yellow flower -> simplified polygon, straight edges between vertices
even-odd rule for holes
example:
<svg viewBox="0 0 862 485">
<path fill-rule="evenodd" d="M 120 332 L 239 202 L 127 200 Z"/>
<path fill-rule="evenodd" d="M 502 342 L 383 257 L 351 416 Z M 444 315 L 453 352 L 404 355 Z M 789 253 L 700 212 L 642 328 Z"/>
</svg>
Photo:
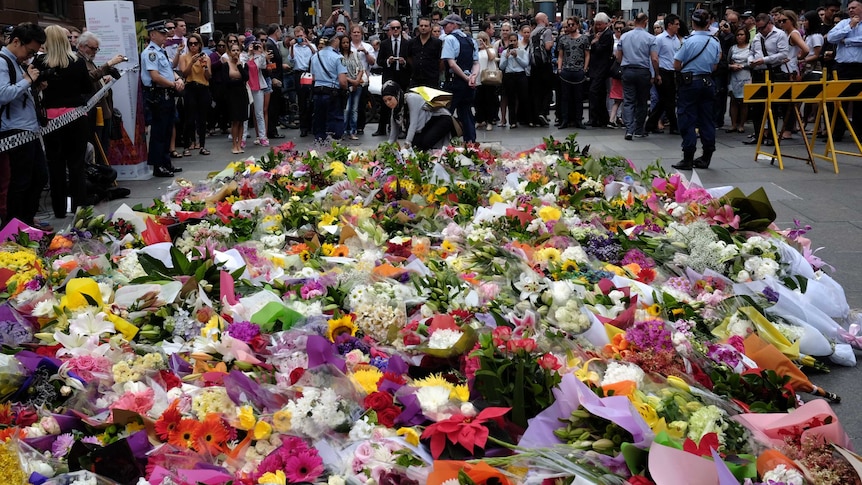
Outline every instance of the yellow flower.
<svg viewBox="0 0 862 485">
<path fill-rule="evenodd" d="M 339 335 L 348 333 L 352 336 L 354 336 L 357 330 L 357 328 L 350 314 L 346 314 L 341 317 L 336 319 L 328 319 L 328 327 L 327 338 L 332 342 Z"/>
<path fill-rule="evenodd" d="M 504 200 L 501 195 L 495 192 L 491 192 L 493 193 L 489 196 L 489 203 L 491 204 L 500 203 L 504 201 Z"/>
<path fill-rule="evenodd" d="M 291 429 L 291 425 L 292 415 L 290 411 L 286 409 L 282 409 L 274 413 L 272 418 L 273 422 L 273 426 L 277 432 L 281 433 L 285 433 Z"/>
<path fill-rule="evenodd" d="M 449 253 L 454 252 L 458 249 L 456 247 L 451 241 L 447 240 L 444 240 L 441 244 L 441 249 L 444 251 Z"/>
<path fill-rule="evenodd" d="M 582 173 L 573 171 L 569 174 L 568 179 L 569 183 L 573 185 L 577 185 L 582 181 L 586 179 L 586 178 Z"/>
<path fill-rule="evenodd" d="M 561 267 L 562 271 L 567 272 L 574 272 L 578 271 L 579 268 L 577 262 L 572 260 L 566 260 L 562 265 Z"/>
<path fill-rule="evenodd" d="M 562 213 L 560 209 L 554 206 L 543 206 L 538 210 L 538 214 L 541 219 L 545 222 L 559 220 L 562 215 Z"/>
<path fill-rule="evenodd" d="M 397 430 L 396 433 L 399 436 L 404 436 L 406 441 L 410 444 L 414 446 L 418 446 L 420 437 L 418 432 L 414 428 L 406 427 L 402 427 Z"/>
<path fill-rule="evenodd" d="M 204 336 L 210 335 L 213 330 L 221 331 L 223 329 L 221 323 L 221 318 L 217 315 L 213 315 L 209 320 L 205 326 L 201 330 L 201 335 Z M 217 335 L 213 335 L 213 340 L 217 340 Z"/>
<path fill-rule="evenodd" d="M 136 422 L 130 422 L 126 424 L 125 429 L 126 434 L 129 435 L 133 433 L 141 430 L 144 429 L 144 425 L 142 423 Z"/>
<path fill-rule="evenodd" d="M 688 422 L 683 421 L 673 421 L 667 425 L 667 431 L 670 436 L 677 439 L 682 439 L 687 433 Z"/>
<path fill-rule="evenodd" d="M 658 424 L 659 418 L 654 408 L 648 404 L 644 402 L 635 402 L 634 405 L 638 412 L 650 428 L 654 431 L 657 424 Z"/>
<path fill-rule="evenodd" d="M 647 305 L 646 310 L 649 315 L 653 317 L 658 317 L 661 313 L 661 308 L 658 304 L 654 304 L 649 306 L 648 307 Z"/>
<path fill-rule="evenodd" d="M 274 472 L 268 472 L 263 474 L 258 480 L 258 484 L 273 485 L 286 485 L 287 482 L 285 473 L 281 470 L 277 470 Z"/>
<path fill-rule="evenodd" d="M 331 171 L 331 175 L 335 177 L 339 177 L 343 175 L 346 170 L 345 166 L 342 162 L 338 161 L 334 161 L 330 163 L 329 168 Z"/>
<path fill-rule="evenodd" d="M 352 375 L 354 381 L 368 394 L 378 391 L 377 385 L 379 381 L 383 376 L 383 373 L 375 367 L 369 367 L 371 366 L 354 371 Z"/>
<path fill-rule="evenodd" d="M 254 427 L 253 434 L 255 440 L 265 440 L 269 438 L 271 434 L 273 429 L 271 425 L 265 421 L 259 420 Z"/>
<path fill-rule="evenodd" d="M 334 251 L 334 245 L 330 243 L 325 243 L 321 245 L 321 253 L 325 256 L 331 256 Z"/>
<path fill-rule="evenodd" d="M 561 259 L 561 255 L 560 251 L 556 248 L 552 247 L 549 247 L 538 250 L 535 254 L 534 257 L 537 262 L 548 262 L 554 264 L 559 263 Z"/>
<path fill-rule="evenodd" d="M 450 393 L 450 399 L 455 399 L 462 402 L 467 402 L 469 399 L 469 389 L 467 385 L 462 384 L 462 385 L 453 386 L 453 387 Z"/>
<path fill-rule="evenodd" d="M 257 420 L 254 414 L 253 407 L 246 405 L 238 408 L 238 421 L 237 428 L 244 430 L 249 430 L 253 428 Z"/>
</svg>

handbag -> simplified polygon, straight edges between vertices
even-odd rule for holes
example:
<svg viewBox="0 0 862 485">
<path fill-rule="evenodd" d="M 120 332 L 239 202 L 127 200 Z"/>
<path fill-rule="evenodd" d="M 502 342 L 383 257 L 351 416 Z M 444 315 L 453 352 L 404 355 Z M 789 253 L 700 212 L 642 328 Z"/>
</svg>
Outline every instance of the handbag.
<svg viewBox="0 0 862 485">
<path fill-rule="evenodd" d="M 303 86 L 312 86 L 314 82 L 314 78 L 311 72 L 305 72 L 301 74 L 300 81 L 300 85 Z"/>
<path fill-rule="evenodd" d="M 490 68 L 483 70 L 480 74 L 480 79 L 481 85 L 494 86 L 498 86 L 502 84 L 502 74 L 500 70 L 496 68 Z"/>
<path fill-rule="evenodd" d="M 122 129 L 123 131 L 123 121 L 121 112 L 117 109 L 113 109 L 112 114 L 110 129 L 110 140 L 122 140 L 123 136 Z"/>
<path fill-rule="evenodd" d="M 621 80 L 622 76 L 622 68 L 621 64 L 619 60 L 615 60 L 611 66 L 610 71 L 610 77 L 614 79 Z"/>
<path fill-rule="evenodd" d="M 377 74 L 373 73 L 368 76 L 369 85 L 368 86 L 369 93 L 375 95 L 380 95 L 382 90 L 383 81 L 382 74 Z"/>
</svg>

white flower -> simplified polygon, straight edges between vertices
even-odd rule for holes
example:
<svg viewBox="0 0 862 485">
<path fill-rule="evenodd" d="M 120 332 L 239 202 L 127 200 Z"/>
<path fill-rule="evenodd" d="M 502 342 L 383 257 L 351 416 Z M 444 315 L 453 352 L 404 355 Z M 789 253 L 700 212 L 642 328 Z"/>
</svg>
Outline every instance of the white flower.
<svg viewBox="0 0 862 485">
<path fill-rule="evenodd" d="M 113 323 L 105 319 L 105 315 L 102 311 L 94 315 L 88 310 L 74 318 L 70 323 L 69 332 L 87 336 L 93 335 L 98 336 L 104 333 L 117 333 Z"/>
<path fill-rule="evenodd" d="M 636 365 L 613 361 L 607 366 L 600 384 L 602 386 L 613 384 L 624 381 L 632 381 L 636 383 L 637 387 L 640 387 L 645 375 L 643 370 Z"/>
<path fill-rule="evenodd" d="M 751 280 L 751 276 L 748 271 L 744 270 L 740 270 L 737 274 L 734 279 L 735 281 L 740 282 L 747 282 Z"/>
<path fill-rule="evenodd" d="M 529 299 L 531 302 L 535 303 L 543 290 L 547 287 L 547 283 L 532 272 L 522 272 L 519 277 L 518 281 L 513 284 L 520 292 L 520 296 L 521 300 L 525 300 Z"/>
<path fill-rule="evenodd" d="M 730 318 L 727 328 L 730 335 L 735 335 L 745 337 L 754 331 L 754 325 L 747 319 L 738 312 Z"/>
<path fill-rule="evenodd" d="M 443 410 L 449 403 L 450 389 L 440 386 L 425 386 L 418 389 L 416 393 L 417 398 L 424 414 L 428 416 L 436 414 Z"/>
<path fill-rule="evenodd" d="M 585 263 L 589 261 L 589 257 L 582 247 L 578 245 L 579 246 L 571 246 L 567 248 L 562 252 L 561 257 L 562 261 L 574 261 L 579 264 Z"/>
<path fill-rule="evenodd" d="M 783 464 L 779 464 L 773 469 L 765 473 L 762 478 L 764 483 L 784 483 L 788 485 L 802 485 L 805 483 L 803 475 L 797 470 L 792 468 L 788 468 Z"/>
<path fill-rule="evenodd" d="M 462 331 L 451 329 L 438 329 L 431 334 L 428 343 L 428 347 L 432 349 L 450 349 L 458 342 L 463 335 Z"/>
</svg>

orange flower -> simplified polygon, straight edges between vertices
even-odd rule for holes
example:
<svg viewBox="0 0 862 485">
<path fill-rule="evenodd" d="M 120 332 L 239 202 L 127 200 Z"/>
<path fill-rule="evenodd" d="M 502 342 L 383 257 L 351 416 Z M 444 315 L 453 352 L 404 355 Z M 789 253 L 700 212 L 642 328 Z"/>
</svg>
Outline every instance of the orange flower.
<svg viewBox="0 0 862 485">
<path fill-rule="evenodd" d="M 625 338 L 625 333 L 618 333 L 613 336 L 610 344 L 605 345 L 604 350 L 604 354 L 611 356 L 619 355 L 624 356 L 629 353 L 629 342 Z"/>
<path fill-rule="evenodd" d="M 197 442 L 205 449 L 214 455 L 218 455 L 223 451 L 224 447 L 230 436 L 230 433 L 226 427 L 220 415 L 216 413 L 208 413 L 199 428 L 199 433 Z"/>
<path fill-rule="evenodd" d="M 155 430 L 158 437 L 163 440 L 167 440 L 182 419 L 182 415 L 178 409 L 179 400 L 175 400 L 162 414 L 156 422 L 155 425 Z"/>
<path fill-rule="evenodd" d="M 59 235 L 55 235 L 51 241 L 49 247 L 49 251 L 54 251 L 62 249 L 67 249 L 73 247 L 73 241 L 63 236 Z"/>
<path fill-rule="evenodd" d="M 332 253 L 331 256 L 336 257 L 348 257 L 349 253 L 349 250 L 347 246 L 343 244 L 340 244 L 334 248 Z"/>
<path fill-rule="evenodd" d="M 300 254 L 304 252 L 309 251 L 309 248 L 307 244 L 303 243 L 300 243 L 293 246 L 288 249 L 288 254 L 295 255 Z"/>
<path fill-rule="evenodd" d="M 201 423 L 196 420 L 188 418 L 183 418 L 171 432 L 169 436 L 169 443 L 180 448 L 194 449 L 201 430 Z"/>
</svg>

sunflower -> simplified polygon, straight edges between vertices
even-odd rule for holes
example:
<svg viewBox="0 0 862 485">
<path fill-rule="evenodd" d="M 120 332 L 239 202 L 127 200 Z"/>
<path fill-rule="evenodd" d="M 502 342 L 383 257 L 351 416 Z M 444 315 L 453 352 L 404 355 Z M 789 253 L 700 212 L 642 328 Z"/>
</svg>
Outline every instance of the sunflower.
<svg viewBox="0 0 862 485">
<path fill-rule="evenodd" d="M 334 342 L 337 337 L 342 334 L 348 334 L 355 337 L 357 326 L 355 325 L 353 316 L 350 314 L 344 314 L 340 318 L 328 319 L 328 328 L 327 337 L 330 341 Z"/>
<path fill-rule="evenodd" d="M 577 272 L 579 268 L 577 262 L 573 260 L 565 260 L 562 265 L 561 268 L 563 272 Z"/>
<path fill-rule="evenodd" d="M 329 243 L 325 243 L 321 245 L 320 250 L 322 255 L 325 256 L 332 256 L 335 248 L 333 244 Z"/>
<path fill-rule="evenodd" d="M 181 419 L 169 436 L 169 443 L 180 448 L 195 449 L 197 438 L 200 434 L 201 423 L 196 420 L 188 418 Z"/>
<path fill-rule="evenodd" d="M 211 454 L 215 455 L 219 454 L 230 437 L 230 433 L 226 427 L 224 421 L 218 413 L 208 413 L 202 423 L 200 424 L 197 442 L 202 444 Z"/>
</svg>

